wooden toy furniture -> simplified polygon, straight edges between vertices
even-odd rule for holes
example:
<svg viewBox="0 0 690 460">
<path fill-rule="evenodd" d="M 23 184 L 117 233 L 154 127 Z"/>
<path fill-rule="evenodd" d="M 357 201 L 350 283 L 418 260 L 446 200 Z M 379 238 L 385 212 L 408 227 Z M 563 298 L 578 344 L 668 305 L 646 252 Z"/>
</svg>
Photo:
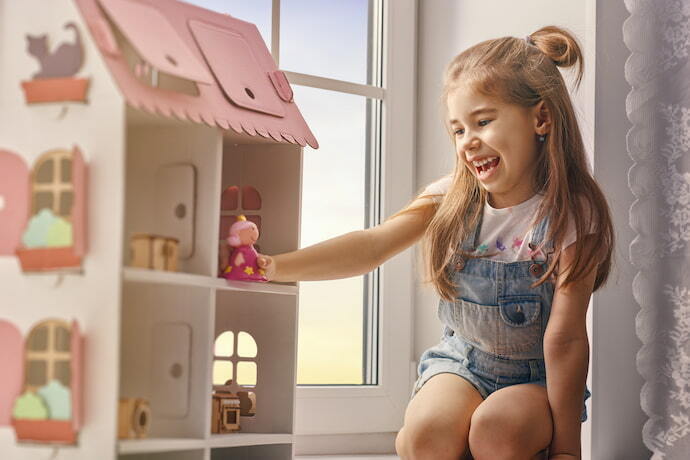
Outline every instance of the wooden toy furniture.
<svg viewBox="0 0 690 460">
<path fill-rule="evenodd" d="M 130 439 L 143 438 L 147 437 L 150 429 L 151 417 L 151 412 L 149 402 L 140 398 L 125 398 L 119 400 L 118 411 L 118 439 Z"/>
<path fill-rule="evenodd" d="M 134 267 L 158 270 L 177 271 L 179 239 L 155 235 L 138 233 L 131 236 L 131 246 L 130 266 Z"/>
<path fill-rule="evenodd" d="M 293 459 L 297 352 L 298 284 L 290 283 L 230 281 L 220 278 L 220 235 L 227 221 L 242 213 L 261 228 L 256 248 L 268 255 L 298 250 L 303 148 L 319 146 L 295 103 L 290 85 L 276 65 L 254 24 L 175 0 L 0 0 L 0 68 L 4 69 L 0 85 L 0 315 L 3 345 L 8 337 L 27 337 L 33 325 L 49 316 L 77 320 L 89 347 L 83 356 L 84 382 L 73 393 L 83 396 L 83 417 L 73 417 L 69 425 L 75 443 L 55 458 L 194 460 L 259 458 L 268 460 Z M 41 274 L 21 269 L 37 251 L 17 257 L 21 238 L 31 217 L 49 206 L 47 202 L 31 201 L 32 170 L 45 152 L 59 151 L 89 168 L 71 169 L 56 156 L 62 169 L 49 170 L 59 181 L 55 194 L 76 186 L 80 206 L 55 207 L 73 227 L 73 244 L 64 250 L 78 270 L 66 270 L 63 263 L 43 263 Z M 12 346 L 0 349 L 0 374 L 9 383 L 0 385 L 0 450 L 3 458 L 43 459 L 50 451 L 16 441 L 11 415 L 13 401 L 21 395 L 24 366 L 10 355 L 23 348 L 14 341 Z M 212 434 L 213 393 L 232 378 L 231 392 L 239 398 L 241 431 L 231 432 L 232 423 Z M 46 83 L 29 84 L 30 104 L 21 83 L 67 72 Z M 177 257 L 159 248 L 170 244 L 153 234 L 177 240 Z M 62 55 L 76 58 L 66 72 L 53 61 Z M 30 55 L 27 35 L 46 46 Z M 85 81 L 78 100 L 73 97 L 74 81 Z M 234 203 L 230 187 L 238 191 Z"/>
<path fill-rule="evenodd" d="M 211 426 L 211 432 L 216 434 L 221 433 L 229 433 L 240 430 L 240 398 L 235 394 L 221 390 L 216 390 L 213 395 L 212 399 Z"/>
</svg>

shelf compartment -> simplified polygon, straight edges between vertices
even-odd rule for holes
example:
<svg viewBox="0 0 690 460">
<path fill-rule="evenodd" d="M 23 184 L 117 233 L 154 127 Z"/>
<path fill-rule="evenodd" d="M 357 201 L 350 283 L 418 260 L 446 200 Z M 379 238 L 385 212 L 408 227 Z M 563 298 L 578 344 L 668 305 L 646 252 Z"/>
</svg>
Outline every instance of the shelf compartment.
<svg viewBox="0 0 690 460">
<path fill-rule="evenodd" d="M 206 288 L 144 283 L 124 283 L 122 291 L 122 312 L 120 398 L 144 398 L 150 402 L 151 416 L 149 438 L 191 438 L 204 439 L 208 430 L 210 413 L 206 405 L 211 361 L 209 350 L 212 322 L 212 305 L 213 291 Z"/>
<path fill-rule="evenodd" d="M 126 265 L 131 264 L 130 241 L 134 234 L 141 233 L 178 238 L 177 271 L 210 276 L 216 265 L 217 249 L 215 234 L 210 229 L 218 219 L 215 207 L 220 186 L 218 174 L 222 149 L 222 136 L 218 129 L 196 124 L 161 125 L 136 124 L 131 120 L 133 109 L 129 109 L 126 136 L 125 224 L 123 256 Z"/>
<path fill-rule="evenodd" d="M 214 347 L 214 364 L 225 367 L 232 363 L 233 386 L 229 389 L 234 393 L 241 391 L 254 392 L 256 399 L 256 415 L 240 417 L 240 432 L 222 436 L 251 433 L 293 433 L 295 387 L 296 383 L 297 319 L 297 296 L 293 296 L 237 291 L 217 291 L 216 298 L 214 341 L 227 332 L 233 332 L 233 345 L 219 339 L 218 345 L 223 349 Z M 247 369 L 256 369 L 256 376 L 237 375 L 240 365 L 248 373 Z M 246 346 L 243 352 L 242 335 Z M 248 343 L 250 336 L 254 344 Z M 216 383 L 224 381 L 222 377 Z M 209 397 L 208 406 L 212 405 Z"/>
<path fill-rule="evenodd" d="M 219 226 L 215 230 L 216 240 L 218 244 L 218 261 L 216 273 L 221 274 L 227 265 L 233 249 L 227 245 L 226 239 L 229 228 L 236 220 L 236 216 L 242 214 L 259 226 L 259 237 L 254 246 L 261 253 L 271 255 L 294 251 L 299 248 L 299 236 L 301 193 L 302 148 L 291 144 L 275 144 L 271 145 L 251 144 L 234 144 L 225 140 L 223 144 L 222 167 L 219 179 L 220 183 L 219 207 L 214 211 L 218 214 Z M 233 193 L 232 187 L 237 187 Z"/>
<path fill-rule="evenodd" d="M 293 284 L 263 283 L 239 281 L 235 281 L 229 282 L 223 279 L 207 276 L 175 272 L 171 272 L 130 267 L 125 267 L 123 270 L 123 280 L 130 282 L 145 283 L 210 288 L 220 290 L 224 290 L 254 292 L 288 295 L 296 295 L 298 291 L 297 286 Z"/>
<path fill-rule="evenodd" d="M 270 445 L 264 445 L 237 447 L 217 448 L 211 448 L 211 460 L 291 460 L 293 458 L 293 448 L 292 444 L 274 444 Z"/>
</svg>

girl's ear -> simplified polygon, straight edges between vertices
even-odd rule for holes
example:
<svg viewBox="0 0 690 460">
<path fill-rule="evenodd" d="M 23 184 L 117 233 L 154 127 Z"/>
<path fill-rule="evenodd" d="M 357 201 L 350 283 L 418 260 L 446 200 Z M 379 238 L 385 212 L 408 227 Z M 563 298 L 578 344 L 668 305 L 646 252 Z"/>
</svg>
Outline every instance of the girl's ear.
<svg viewBox="0 0 690 460">
<path fill-rule="evenodd" d="M 540 135 L 547 134 L 550 130 L 552 120 L 551 119 L 551 114 L 549 110 L 546 105 L 544 99 L 538 102 L 534 109 L 535 125 L 535 132 Z"/>
</svg>

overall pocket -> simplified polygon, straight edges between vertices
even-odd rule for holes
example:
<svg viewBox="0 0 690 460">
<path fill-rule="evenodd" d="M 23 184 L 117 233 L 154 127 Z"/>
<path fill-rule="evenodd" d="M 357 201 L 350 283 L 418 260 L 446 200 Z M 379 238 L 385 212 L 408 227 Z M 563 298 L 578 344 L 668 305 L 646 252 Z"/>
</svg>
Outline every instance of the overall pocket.
<svg viewBox="0 0 690 460">
<path fill-rule="evenodd" d="M 453 330 L 455 334 L 466 342 L 493 354 L 499 345 L 498 323 L 500 322 L 499 306 L 493 305 L 484 305 L 469 301 L 459 297 L 456 301 L 449 302 L 444 300 L 440 301 L 438 314 L 441 321 Z"/>
<path fill-rule="evenodd" d="M 499 297 L 499 309 L 500 317 L 498 354 L 506 354 L 530 351 L 541 341 L 542 312 L 541 297 L 537 295 L 511 295 Z"/>
<path fill-rule="evenodd" d="M 539 343 L 541 334 L 541 300 L 539 295 L 514 295 L 499 298 L 499 305 L 483 305 L 465 299 L 459 298 L 453 302 L 442 300 L 439 304 L 438 316 L 441 321 L 452 329 L 464 340 L 480 349 L 493 354 L 500 355 L 530 351 Z"/>
</svg>

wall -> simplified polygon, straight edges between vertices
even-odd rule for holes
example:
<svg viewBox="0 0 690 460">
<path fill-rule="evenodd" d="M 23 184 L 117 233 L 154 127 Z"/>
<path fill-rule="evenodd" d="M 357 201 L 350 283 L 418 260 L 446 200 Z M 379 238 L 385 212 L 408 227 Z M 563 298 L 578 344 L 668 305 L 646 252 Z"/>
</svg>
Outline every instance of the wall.
<svg viewBox="0 0 690 460">
<path fill-rule="evenodd" d="M 626 115 L 625 100 L 630 88 L 624 77 L 624 64 L 630 53 L 622 39 L 622 24 L 629 15 L 623 2 L 611 2 L 599 1 L 597 5 L 596 107 L 595 164 L 595 175 L 609 201 L 618 240 L 615 249 L 617 268 L 613 271 L 608 284 L 594 295 L 594 351 L 593 360 L 594 386 L 593 393 L 597 395 L 593 418 L 592 459 L 628 460 L 647 459 L 651 457 L 641 438 L 642 427 L 646 418 L 640 406 L 640 392 L 643 380 L 636 370 L 635 359 L 641 344 L 635 333 L 635 317 L 640 308 L 632 296 L 631 286 L 635 271 L 628 261 L 628 249 L 634 234 L 628 223 L 629 210 L 634 198 L 628 187 L 627 172 L 633 162 L 627 154 L 625 137 L 631 125 Z"/>
</svg>

